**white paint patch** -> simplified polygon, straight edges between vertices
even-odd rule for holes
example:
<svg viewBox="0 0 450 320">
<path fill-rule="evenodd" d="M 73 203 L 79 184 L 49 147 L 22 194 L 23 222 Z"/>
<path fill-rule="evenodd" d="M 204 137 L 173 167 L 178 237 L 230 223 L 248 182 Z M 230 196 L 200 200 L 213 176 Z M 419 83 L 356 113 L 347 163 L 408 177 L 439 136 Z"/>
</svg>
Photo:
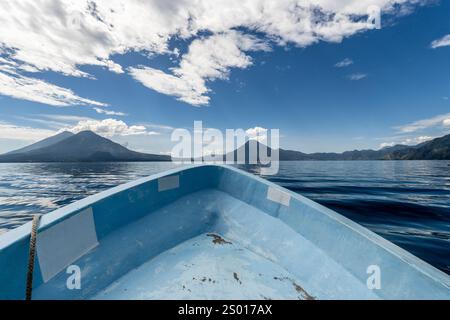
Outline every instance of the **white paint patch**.
<svg viewBox="0 0 450 320">
<path fill-rule="evenodd" d="M 267 195 L 267 199 L 272 200 L 270 201 L 276 202 L 289 207 L 290 201 L 291 196 L 288 194 L 284 192 L 279 189 L 270 186 L 268 189 Z"/>
<path fill-rule="evenodd" d="M 98 243 L 93 216 L 92 208 L 87 208 L 81 212 L 53 226 L 48 229 L 38 233 L 37 238 L 37 253 L 42 276 L 44 282 L 48 281 L 90 250 L 98 245 Z"/>
<path fill-rule="evenodd" d="M 174 176 L 170 176 L 159 178 L 158 181 L 158 192 L 174 189 L 179 187 L 179 175 L 172 175 Z"/>
</svg>

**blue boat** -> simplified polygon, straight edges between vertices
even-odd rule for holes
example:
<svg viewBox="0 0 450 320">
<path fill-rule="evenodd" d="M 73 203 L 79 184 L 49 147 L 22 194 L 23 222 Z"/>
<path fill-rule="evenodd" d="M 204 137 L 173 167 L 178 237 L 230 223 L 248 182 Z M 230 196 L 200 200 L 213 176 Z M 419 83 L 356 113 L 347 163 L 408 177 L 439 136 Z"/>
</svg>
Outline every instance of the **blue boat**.
<svg viewBox="0 0 450 320">
<path fill-rule="evenodd" d="M 178 168 L 122 185 L 71 204 L 43 216 L 36 233 L 32 233 L 32 223 L 27 223 L 0 236 L 0 299 L 26 299 L 27 271 L 35 260 L 32 283 L 28 282 L 33 299 L 304 299 L 450 299 L 450 277 L 432 266 L 354 222 L 304 197 L 258 177 L 229 166 L 215 165 L 201 165 Z M 36 235 L 36 258 L 30 260 L 30 234 Z"/>
</svg>

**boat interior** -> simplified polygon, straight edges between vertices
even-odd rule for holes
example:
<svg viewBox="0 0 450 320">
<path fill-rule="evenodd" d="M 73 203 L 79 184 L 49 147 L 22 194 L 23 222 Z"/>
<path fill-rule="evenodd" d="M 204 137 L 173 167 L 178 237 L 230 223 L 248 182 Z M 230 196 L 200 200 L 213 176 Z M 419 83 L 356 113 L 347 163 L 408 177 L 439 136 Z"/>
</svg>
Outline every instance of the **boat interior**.
<svg viewBox="0 0 450 320">
<path fill-rule="evenodd" d="M 74 203 L 43 216 L 37 235 L 37 254 L 34 275 L 33 299 L 296 299 L 303 300 L 326 299 L 391 299 L 448 298 L 450 285 L 448 276 L 393 244 L 331 210 L 263 179 L 231 167 L 219 165 L 204 165 L 180 168 L 122 185 Z M 0 299 L 24 299 L 25 291 L 28 251 L 31 225 L 27 224 L 3 235 L 0 241 Z M 371 266 L 377 266 L 381 272 L 381 287 L 370 287 Z"/>
</svg>

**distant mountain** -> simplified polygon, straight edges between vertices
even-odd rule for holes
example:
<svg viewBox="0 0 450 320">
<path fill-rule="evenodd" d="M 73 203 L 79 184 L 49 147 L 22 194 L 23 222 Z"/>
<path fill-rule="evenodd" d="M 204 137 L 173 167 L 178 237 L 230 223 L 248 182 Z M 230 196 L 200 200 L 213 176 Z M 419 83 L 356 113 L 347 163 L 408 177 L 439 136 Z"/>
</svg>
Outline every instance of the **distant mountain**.
<svg viewBox="0 0 450 320">
<path fill-rule="evenodd" d="M 260 143 L 255 140 L 249 140 L 243 145 L 232 152 L 228 153 L 228 154 L 223 156 L 223 159 L 229 158 L 235 160 L 233 161 L 237 161 L 239 154 L 244 154 L 245 156 L 245 162 L 248 163 L 250 162 L 249 155 L 250 155 L 250 151 L 256 150 L 257 157 L 258 163 L 259 161 L 259 149 L 262 145 L 263 146 L 267 148 L 267 155 L 271 157 L 272 150 L 271 148 L 264 145 Z M 297 154 L 302 154 L 301 152 L 295 151 L 291 151 L 296 153 Z"/>
<path fill-rule="evenodd" d="M 386 147 L 379 150 L 358 150 L 348 151 L 341 153 L 313 153 L 309 154 L 298 151 L 291 150 L 279 149 L 279 161 L 286 161 L 319 160 L 450 160 L 450 134 L 446 136 L 429 141 L 421 143 L 415 146 L 397 145 L 390 147 Z M 238 150 L 242 151 L 245 150 L 246 157 L 244 162 L 249 163 L 248 155 L 250 148 L 256 148 L 258 151 L 261 144 L 255 141 L 249 141 L 233 152 L 233 157 L 236 162 Z M 270 156 L 272 151 L 268 146 L 267 154 Z"/>
<path fill-rule="evenodd" d="M 390 154 L 386 158 L 390 159 L 409 160 L 450 160 L 450 134 L 421 144 L 414 147 L 406 148 L 408 149 L 397 150 Z"/>
<path fill-rule="evenodd" d="M 77 134 L 73 134 L 69 132 L 63 132 L 57 135 L 43 140 L 26 147 L 1 155 L 0 162 L 77 162 L 120 161 L 170 161 L 172 157 L 165 155 L 158 155 L 141 153 L 130 150 L 119 144 L 98 135 L 90 131 L 84 131 Z M 450 160 L 450 134 L 415 146 L 398 145 L 383 148 L 379 150 L 356 150 L 339 153 L 313 153 L 309 154 L 292 150 L 279 149 L 279 161 L 321 160 Z M 245 151 L 245 162 L 249 164 L 249 151 L 254 148 L 258 151 L 262 144 L 254 140 L 250 140 L 229 155 L 236 161 L 239 152 Z M 267 147 L 267 155 L 271 156 L 272 148 Z M 223 155 L 224 161 L 227 156 Z"/>
<path fill-rule="evenodd" d="M 141 153 L 129 150 L 121 145 L 98 135 L 91 131 L 84 131 L 77 134 L 73 134 L 67 133 L 62 136 L 60 134 L 41 141 L 27 147 L 6 154 L 0 155 L 0 162 L 76 162 L 80 161 L 85 162 L 110 161 L 171 161 L 170 156 L 149 154 Z"/>
<path fill-rule="evenodd" d="M 66 131 L 65 131 L 58 134 L 42 140 L 30 145 L 17 150 L 12 151 L 7 153 L 7 154 L 11 154 L 22 153 L 46 147 L 61 141 L 65 139 L 74 135 L 73 133 Z"/>
<path fill-rule="evenodd" d="M 386 147 L 379 150 L 373 150 L 369 149 L 365 150 L 360 150 L 346 151 L 342 153 L 316 153 L 310 154 L 311 160 L 380 160 L 385 159 L 385 157 L 391 154 L 395 151 L 402 150 L 410 148 L 409 146 L 403 145 L 396 145 L 391 147 Z"/>
</svg>

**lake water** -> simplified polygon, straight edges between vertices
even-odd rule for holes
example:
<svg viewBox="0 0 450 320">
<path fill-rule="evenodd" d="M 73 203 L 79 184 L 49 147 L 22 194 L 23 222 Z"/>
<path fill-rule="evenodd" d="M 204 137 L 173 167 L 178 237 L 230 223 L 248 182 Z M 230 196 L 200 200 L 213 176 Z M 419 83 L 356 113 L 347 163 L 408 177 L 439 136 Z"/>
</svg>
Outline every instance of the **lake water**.
<svg viewBox="0 0 450 320">
<path fill-rule="evenodd" d="M 265 177 L 282 186 L 297 192 L 330 208 L 361 224 L 442 270 L 450 274 L 450 161 L 325 161 L 315 162 L 303 161 L 301 162 L 282 162 L 278 176 Z M 173 163 L 148 163 L 51 163 L 29 164 L 0 164 L 0 233 L 16 227 L 30 220 L 34 213 L 46 213 L 72 202 L 120 184 L 174 167 Z M 258 169 L 251 166 L 240 166 L 245 170 L 258 174 Z"/>
</svg>

